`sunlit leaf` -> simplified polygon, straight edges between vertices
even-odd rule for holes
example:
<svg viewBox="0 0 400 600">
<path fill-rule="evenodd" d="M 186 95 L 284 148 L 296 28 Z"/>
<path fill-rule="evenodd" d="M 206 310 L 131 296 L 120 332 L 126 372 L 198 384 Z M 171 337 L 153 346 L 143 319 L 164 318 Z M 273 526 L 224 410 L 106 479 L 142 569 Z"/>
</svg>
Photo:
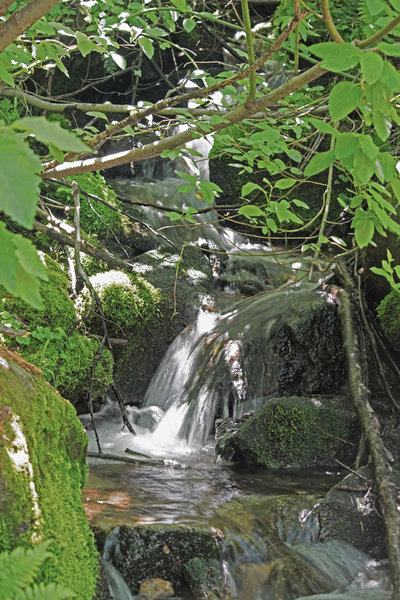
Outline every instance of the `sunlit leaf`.
<svg viewBox="0 0 400 600">
<path fill-rule="evenodd" d="M 342 119 L 358 107 L 362 99 L 362 90 L 356 85 L 348 81 L 344 82 L 340 82 L 334 86 L 329 95 L 329 110 L 332 120 L 336 122 Z"/>
<path fill-rule="evenodd" d="M 26 228 L 31 229 L 39 197 L 39 187 L 41 180 L 38 174 L 41 170 L 41 162 L 26 143 L 15 133 L 9 130 L 2 130 L 0 137 L 0 209 L 19 224 Z"/>
<path fill-rule="evenodd" d="M 321 152 L 313 156 L 310 161 L 307 165 L 304 171 L 304 176 L 308 177 L 312 176 L 326 169 L 335 162 L 335 152 L 331 150 L 325 152 Z"/>
<path fill-rule="evenodd" d="M 49 121 L 44 117 L 25 117 L 13 123 L 12 127 L 15 129 L 28 132 L 34 135 L 40 141 L 46 144 L 52 144 L 63 151 L 80 152 L 87 152 L 89 149 L 75 134 L 62 128 L 59 123 Z"/>
</svg>

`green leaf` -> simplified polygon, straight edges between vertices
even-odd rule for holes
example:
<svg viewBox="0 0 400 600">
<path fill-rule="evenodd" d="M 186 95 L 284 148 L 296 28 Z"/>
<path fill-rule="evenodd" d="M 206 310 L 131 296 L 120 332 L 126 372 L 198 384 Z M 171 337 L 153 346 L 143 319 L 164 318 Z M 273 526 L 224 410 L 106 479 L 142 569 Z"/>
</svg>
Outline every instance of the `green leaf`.
<svg viewBox="0 0 400 600">
<path fill-rule="evenodd" d="M 24 269 L 32 275 L 40 278 L 46 281 L 48 280 L 46 269 L 42 261 L 39 256 L 35 247 L 31 241 L 18 234 L 13 236 L 13 243 L 16 250 L 16 256 L 18 261 Z"/>
<path fill-rule="evenodd" d="M 385 55 L 390 56 L 400 56 L 400 44 L 396 43 L 390 44 L 392 43 L 381 42 L 377 45 L 377 49 L 381 50 Z"/>
<path fill-rule="evenodd" d="M 196 23 L 194 19 L 189 18 L 185 18 L 183 21 L 183 27 L 186 32 L 189 33 L 196 27 Z"/>
<path fill-rule="evenodd" d="M 85 144 L 73 133 L 62 128 L 59 123 L 49 121 L 44 117 L 25 117 L 13 123 L 12 128 L 24 131 L 31 133 L 40 141 L 46 144 L 51 144 L 63 151 L 80 152 L 87 152 L 90 148 Z"/>
<path fill-rule="evenodd" d="M 323 42 L 314 45 L 310 47 L 310 51 L 318 57 L 323 59 L 322 67 L 330 71 L 339 73 L 340 72 L 345 71 L 357 65 L 362 54 L 361 50 L 355 46 L 349 43 Z"/>
<path fill-rule="evenodd" d="M 186 0 L 171 0 L 172 5 L 175 6 L 178 10 L 183 12 L 187 11 L 187 7 Z"/>
<path fill-rule="evenodd" d="M 7 84 L 11 87 L 15 88 L 15 83 L 13 78 L 9 72 L 8 71 L 3 61 L 0 58 L 0 80 L 4 81 Z"/>
<path fill-rule="evenodd" d="M 308 177 L 312 176 L 326 169 L 335 162 L 335 152 L 332 150 L 330 150 L 325 152 L 321 152 L 313 156 L 310 161 L 307 165 L 304 171 L 304 176 Z"/>
<path fill-rule="evenodd" d="M 400 201 L 400 181 L 397 175 L 397 173 L 389 182 L 391 186 L 396 198 L 399 203 Z"/>
<path fill-rule="evenodd" d="M 310 122 L 314 127 L 314 128 L 323 133 L 326 133 L 332 135 L 337 136 L 339 132 L 326 122 L 321 120 L 321 119 L 312 118 L 308 118 L 308 122 Z"/>
<path fill-rule="evenodd" d="M 355 233 L 355 239 L 358 246 L 362 248 L 368 245 L 372 239 L 374 234 L 375 229 L 373 219 L 366 212 L 359 208 L 356 211 L 352 226 L 354 227 Z"/>
<path fill-rule="evenodd" d="M 388 152 L 380 152 L 376 159 L 376 167 L 375 171 L 380 179 L 384 181 L 389 181 L 395 176 L 396 172 L 396 159 Z"/>
<path fill-rule="evenodd" d="M 354 175 L 357 180 L 363 185 L 368 183 L 372 176 L 374 172 L 375 166 L 375 161 L 370 159 L 360 150 L 355 153 L 353 167 L 354 165 Z"/>
<path fill-rule="evenodd" d="M 190 173 L 180 171 L 178 170 L 174 170 L 175 174 L 177 175 L 186 181 L 187 181 L 193 185 L 196 184 L 197 180 L 196 176 L 192 175 L 188 174 Z"/>
<path fill-rule="evenodd" d="M 335 151 L 336 157 L 340 160 L 348 157 L 354 154 L 358 147 L 359 143 L 359 136 L 356 134 L 347 133 L 343 133 L 338 136 L 335 147 Z"/>
<path fill-rule="evenodd" d="M 248 182 L 242 186 L 242 191 L 241 193 L 242 197 L 245 197 L 255 190 L 259 190 L 264 191 L 262 187 L 258 184 L 252 182 Z"/>
<path fill-rule="evenodd" d="M 87 115 L 99 118 L 103 120 L 105 120 L 109 122 L 109 118 L 108 117 L 106 114 L 99 111 L 89 111 L 85 113 L 87 114 Z"/>
<path fill-rule="evenodd" d="M 0 209 L 19 224 L 26 228 L 31 230 L 39 196 L 39 186 L 42 179 L 37 175 L 41 170 L 41 163 L 39 159 L 22 139 L 10 129 L 4 129 L 0 136 Z"/>
<path fill-rule="evenodd" d="M 386 141 L 390 135 L 391 129 L 391 122 L 385 115 L 375 110 L 372 116 L 372 121 L 375 129 L 377 133 L 381 140 Z"/>
<path fill-rule="evenodd" d="M 292 199 L 291 202 L 293 204 L 296 206 L 301 207 L 299 208 L 309 209 L 309 205 L 303 201 L 298 199 Z"/>
<path fill-rule="evenodd" d="M 395 10 L 399 11 L 400 13 L 400 0 L 390 0 L 390 2 Z"/>
<path fill-rule="evenodd" d="M 365 80 L 368 84 L 372 84 L 376 82 L 380 77 L 382 73 L 383 69 L 384 63 L 383 59 L 376 52 L 370 51 L 363 53 L 360 60 L 362 72 Z"/>
<path fill-rule="evenodd" d="M 243 215 L 247 217 L 255 217 L 264 215 L 264 211 L 260 209 L 261 208 L 255 205 L 246 205 L 248 206 L 243 206 L 238 209 L 238 213 Z"/>
<path fill-rule="evenodd" d="M 17 236 L 7 231 L 4 223 L 0 223 L 0 246 L 2 253 L 2 258 L 0 262 L 0 281 L 12 295 L 19 297 L 32 306 L 37 309 L 43 309 L 43 304 L 39 291 L 39 281 L 37 277 L 24 268 L 25 264 L 28 268 L 33 265 L 34 271 L 43 273 L 37 265 L 40 260 L 32 243 L 21 236 Z M 47 277 L 45 271 L 43 279 Z M 36 253 L 37 260 L 33 257 Z"/>
<path fill-rule="evenodd" d="M 143 51 L 146 56 L 150 59 L 153 58 L 154 54 L 154 48 L 153 43 L 149 38 L 141 37 L 138 40 L 139 45 Z"/>
<path fill-rule="evenodd" d="M 269 229 L 274 233 L 276 233 L 278 229 L 276 222 L 271 218 L 267 218 L 266 221 L 266 223 Z"/>
<path fill-rule="evenodd" d="M 110 55 L 113 60 L 121 70 L 125 69 L 126 67 L 126 62 L 125 58 L 121 55 L 114 52 L 110 52 Z"/>
<path fill-rule="evenodd" d="M 383 11 L 385 8 L 385 3 L 380 0 L 366 0 L 366 5 L 371 15 L 376 15 Z"/>
<path fill-rule="evenodd" d="M 344 82 L 340 82 L 334 86 L 329 95 L 329 110 L 332 120 L 336 122 L 342 119 L 350 113 L 357 107 L 358 107 L 362 99 L 362 90 L 356 85 L 348 81 Z"/>
<path fill-rule="evenodd" d="M 56 161 L 60 163 L 60 164 L 64 162 L 64 154 L 60 149 L 56 147 L 52 144 L 49 144 L 49 150 L 52 155 Z"/>
<path fill-rule="evenodd" d="M 79 31 L 76 32 L 76 37 L 78 48 L 84 58 L 92 51 L 99 51 L 99 47 L 92 41 L 91 41 L 87 35 Z"/>
<path fill-rule="evenodd" d="M 275 188 L 284 190 L 285 189 L 291 188 L 292 186 L 296 184 L 296 180 L 287 178 L 285 178 L 277 181 L 274 186 Z"/>
<path fill-rule="evenodd" d="M 172 212 L 166 212 L 165 215 L 172 221 L 176 221 L 182 218 L 182 215 L 176 212 L 170 211 Z"/>
<path fill-rule="evenodd" d="M 216 184 L 210 181 L 202 181 L 199 185 L 200 191 L 204 201 L 210 204 L 213 202 L 216 195 L 218 196 L 218 192 L 224 191 Z"/>
<path fill-rule="evenodd" d="M 371 160 L 375 159 L 379 152 L 378 147 L 374 143 L 370 135 L 360 135 L 359 140 L 359 145 L 366 156 Z"/>
</svg>

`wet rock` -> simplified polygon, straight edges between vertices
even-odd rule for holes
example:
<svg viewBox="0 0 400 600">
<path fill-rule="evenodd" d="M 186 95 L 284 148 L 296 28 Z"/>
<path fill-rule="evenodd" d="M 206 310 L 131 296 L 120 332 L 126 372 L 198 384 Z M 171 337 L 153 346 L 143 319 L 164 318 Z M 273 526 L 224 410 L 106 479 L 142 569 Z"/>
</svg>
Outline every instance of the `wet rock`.
<svg viewBox="0 0 400 600">
<path fill-rule="evenodd" d="M 346 372 L 340 321 L 337 310 L 334 306 L 326 304 L 315 304 L 312 298 L 298 297 L 298 306 L 290 306 L 290 311 L 285 311 L 284 304 L 285 298 L 281 296 L 282 308 L 282 316 L 259 329 L 259 333 L 247 342 L 243 342 L 244 368 L 247 374 L 248 394 L 255 396 L 282 396 L 332 393 L 341 389 L 345 382 Z"/>
<path fill-rule="evenodd" d="M 380 557 L 384 554 L 385 534 L 382 518 L 377 511 L 376 506 L 377 498 L 373 491 L 373 482 L 372 471 L 367 467 L 361 468 L 358 475 L 351 473 L 330 489 L 317 511 L 321 527 L 320 536 L 321 540 L 339 539 L 347 542 L 373 557 Z"/>
<path fill-rule="evenodd" d="M 232 433 L 228 432 L 217 441 L 217 453 L 228 460 L 244 461 L 261 465 L 270 469 L 336 466 L 335 459 L 353 461 L 357 449 L 353 442 L 357 437 L 357 423 L 349 400 L 345 397 L 301 397 L 271 398 Z"/>
<path fill-rule="evenodd" d="M 120 572 L 133 593 L 137 593 L 141 584 L 148 579 L 160 578 L 170 582 L 175 587 L 183 584 L 185 580 L 184 565 L 193 558 L 199 558 L 208 560 L 217 558 L 217 552 L 215 539 L 211 531 L 195 527 L 162 525 L 157 524 L 152 526 L 120 527 L 117 536 L 116 544 L 111 556 L 112 562 Z"/>
<path fill-rule="evenodd" d="M 93 538 L 86 520 L 81 500 L 82 487 L 86 477 L 86 457 L 87 439 L 72 404 L 60 396 L 41 376 L 38 369 L 4 347 L 0 346 L 1 361 L 0 368 L 0 408 L 2 406 L 0 428 L 0 552 L 12 550 L 16 547 L 29 548 L 43 540 L 52 539 L 51 554 L 41 569 L 41 581 L 50 581 L 70 588 L 79 600 L 91 600 L 96 588 L 98 557 Z"/>
<path fill-rule="evenodd" d="M 149 579 L 141 583 L 139 590 L 139 594 L 147 598 L 159 598 L 168 597 L 174 595 L 174 590 L 172 584 L 168 581 L 158 578 L 152 578 L 154 579 Z"/>
<path fill-rule="evenodd" d="M 185 577 L 186 581 L 195 597 L 204 600 L 230 600 L 232 596 L 226 581 L 224 575 L 220 562 L 214 559 L 209 560 L 201 558 L 194 558 L 184 564 Z"/>
</svg>

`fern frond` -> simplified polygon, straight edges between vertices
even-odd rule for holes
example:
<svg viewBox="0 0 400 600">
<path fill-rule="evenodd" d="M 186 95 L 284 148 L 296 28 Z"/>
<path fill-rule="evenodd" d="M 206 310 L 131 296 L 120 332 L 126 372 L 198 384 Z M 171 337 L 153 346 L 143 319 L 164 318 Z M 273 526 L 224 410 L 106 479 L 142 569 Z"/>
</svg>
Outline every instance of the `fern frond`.
<svg viewBox="0 0 400 600">
<path fill-rule="evenodd" d="M 60 585 L 52 583 L 47 585 L 42 583 L 38 584 L 34 584 L 25 590 L 19 592 L 12 600 L 61 600 L 69 598 L 74 598 L 76 597 L 74 593 L 66 588 Z"/>
<path fill-rule="evenodd" d="M 35 578 L 41 565 L 44 561 L 50 555 L 47 549 L 51 541 L 46 541 L 32 548 L 25 548 L 19 547 L 9 553 L 5 552 L 0 553 L 0 600 L 10 598 L 14 598 L 16 591 L 29 585 Z"/>
</svg>

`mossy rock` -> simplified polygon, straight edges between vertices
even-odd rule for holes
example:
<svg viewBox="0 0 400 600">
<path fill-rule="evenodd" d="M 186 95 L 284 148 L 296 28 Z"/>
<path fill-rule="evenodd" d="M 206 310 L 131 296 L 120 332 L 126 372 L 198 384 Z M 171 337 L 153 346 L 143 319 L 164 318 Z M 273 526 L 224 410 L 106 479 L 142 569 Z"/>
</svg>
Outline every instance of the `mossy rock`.
<svg viewBox="0 0 400 600">
<path fill-rule="evenodd" d="M 114 337 L 128 336 L 138 334 L 143 326 L 157 316 L 157 307 L 160 301 L 160 292 L 140 275 L 123 273 L 114 269 L 91 277 L 90 282 L 97 293 L 102 303 L 102 307 L 109 334 Z M 99 335 L 103 334 L 103 324 L 96 311 L 92 311 L 86 321 L 87 327 Z M 91 306 L 92 299 L 89 290 L 85 287 L 81 293 L 77 304 L 80 314 L 85 314 Z"/>
<path fill-rule="evenodd" d="M 43 254 L 43 259 L 45 263 L 48 281 L 40 281 L 40 292 L 44 305 L 44 310 L 36 310 L 22 300 L 7 294 L 2 287 L 1 294 L 3 298 L 3 309 L 18 316 L 28 327 L 30 332 L 38 326 L 47 326 L 53 329 L 60 327 L 66 331 L 76 322 L 77 318 L 73 302 L 69 297 L 69 281 L 67 276 L 58 263 L 48 256 Z"/>
<path fill-rule="evenodd" d="M 20 353 L 27 360 L 41 369 L 46 380 L 52 383 L 61 394 L 71 402 L 76 405 L 86 400 L 89 394 L 92 365 L 101 344 L 98 340 L 86 337 L 75 331 L 70 336 L 38 343 L 20 347 Z M 113 372 L 114 362 L 111 352 L 103 347 L 100 357 L 95 364 L 92 396 L 93 400 L 104 398 L 113 381 Z"/>
<path fill-rule="evenodd" d="M 393 289 L 390 293 L 386 295 L 379 305 L 377 311 L 378 317 L 385 335 L 392 344 L 396 351 L 400 351 L 400 292 Z"/>
<path fill-rule="evenodd" d="M 336 458 L 347 461 L 355 458 L 356 447 L 353 443 L 356 433 L 355 418 L 347 398 L 314 398 L 288 397 L 286 398 L 272 398 L 242 424 L 238 431 L 219 441 L 218 446 L 225 456 L 231 457 L 235 460 L 240 460 L 261 465 L 269 469 L 296 468 L 304 468 L 322 466 L 334 466 Z"/>
<path fill-rule="evenodd" d="M 113 189 L 108 186 L 103 176 L 98 173 L 83 173 L 67 179 L 69 182 L 75 181 L 78 185 L 81 191 L 91 194 L 99 199 L 87 196 L 83 192 L 80 199 L 81 203 L 80 222 L 81 230 L 90 235 L 96 234 L 101 239 L 109 239 L 120 238 L 120 241 L 128 236 L 131 228 L 128 218 L 118 212 L 123 207 L 117 199 L 116 195 Z M 65 186 L 57 186 L 52 190 L 52 194 L 57 200 L 73 207 L 74 203 L 72 188 Z M 71 216 L 74 212 L 74 208 L 71 209 Z"/>
<path fill-rule="evenodd" d="M 137 593 L 142 582 L 154 578 L 160 578 L 171 582 L 174 587 L 181 585 L 185 582 L 185 574 L 184 565 L 193 558 L 199 558 L 209 560 L 218 558 L 216 543 L 211 530 L 180 525 L 156 525 L 152 526 L 120 527 L 117 534 L 117 542 L 112 559 L 113 563 L 121 573 L 133 593 Z"/>
<path fill-rule="evenodd" d="M 232 598 L 229 588 L 225 579 L 221 563 L 215 559 L 209 560 L 197 557 L 189 560 L 184 566 L 185 578 L 191 591 L 195 597 L 208 600 L 228 600 Z"/>
<path fill-rule="evenodd" d="M 40 581 L 60 583 L 73 590 L 79 600 L 91 600 L 95 591 L 98 567 L 98 556 L 84 512 L 81 500 L 82 487 L 86 477 L 86 455 L 87 439 L 73 407 L 50 387 L 32 366 L 1 346 L 0 351 L 0 404 L 2 419 L 0 431 L 0 551 L 11 550 L 17 546 L 30 546 L 42 539 L 51 539 L 51 557 L 45 562 L 40 574 Z"/>
</svg>

